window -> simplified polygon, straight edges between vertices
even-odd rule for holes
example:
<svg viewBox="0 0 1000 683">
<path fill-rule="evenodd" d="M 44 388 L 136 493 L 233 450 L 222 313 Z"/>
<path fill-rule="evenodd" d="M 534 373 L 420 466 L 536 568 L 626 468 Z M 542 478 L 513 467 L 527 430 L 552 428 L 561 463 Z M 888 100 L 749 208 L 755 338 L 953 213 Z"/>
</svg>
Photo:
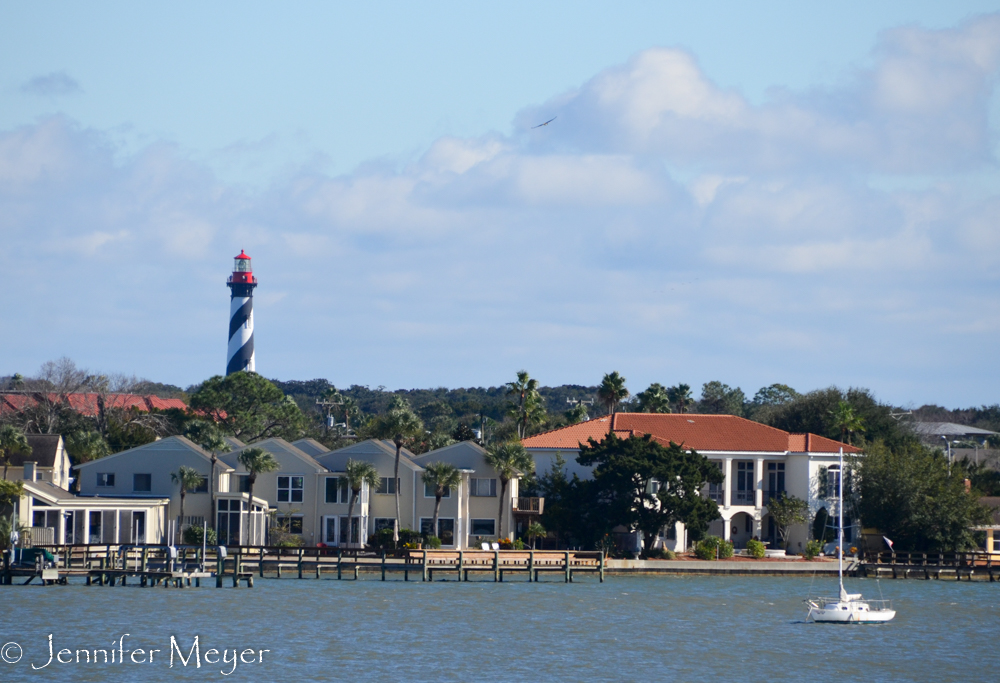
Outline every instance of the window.
<svg viewBox="0 0 1000 683">
<path fill-rule="evenodd" d="M 471 535 L 476 536 L 495 536 L 495 519 L 471 519 Z"/>
<path fill-rule="evenodd" d="M 279 476 L 277 479 L 277 502 L 303 502 L 304 477 L 300 476 Z"/>
<path fill-rule="evenodd" d="M 724 482 L 718 484 L 710 483 L 708 489 L 708 495 L 710 499 L 718 503 L 724 503 L 725 480 Z M 723 462 L 719 461 L 713 461 L 713 464 L 717 466 L 721 471 L 723 468 Z"/>
<path fill-rule="evenodd" d="M 249 475 L 238 475 L 237 488 L 237 492 L 244 493 L 249 493 Z"/>
<path fill-rule="evenodd" d="M 133 474 L 133 492 L 151 492 L 151 474 Z"/>
<path fill-rule="evenodd" d="M 754 461 L 739 461 L 737 464 L 737 486 L 734 497 L 734 504 L 741 505 L 755 505 L 755 493 L 756 485 L 754 473 Z"/>
<path fill-rule="evenodd" d="M 383 494 L 394 495 L 396 492 L 399 479 L 387 477 L 381 477 L 379 486 L 375 491 L 376 494 Z"/>
<path fill-rule="evenodd" d="M 288 526 L 288 533 L 295 534 L 303 534 L 303 518 L 300 514 L 286 519 Z"/>
<path fill-rule="evenodd" d="M 349 492 L 347 478 L 329 477 L 326 480 L 325 489 L 326 493 L 325 500 L 326 503 L 349 503 Z"/>
<path fill-rule="evenodd" d="M 438 525 L 437 536 L 441 541 L 442 545 L 454 545 L 454 519 L 448 518 L 438 518 Z M 421 534 L 428 535 L 434 535 L 432 530 L 433 522 L 433 518 L 421 518 L 420 522 L 421 526 Z"/>
<path fill-rule="evenodd" d="M 497 480 L 494 478 L 470 478 L 470 496 L 481 497 L 496 497 L 496 484 Z"/>
<path fill-rule="evenodd" d="M 778 499 L 782 498 L 785 492 L 785 463 L 769 462 L 768 469 L 767 493 L 765 499 L 773 498 Z"/>
<path fill-rule="evenodd" d="M 96 486 L 102 488 L 106 487 L 112 489 L 115 485 L 115 473 L 97 473 L 97 481 Z"/>
<path fill-rule="evenodd" d="M 395 525 L 395 518 L 374 518 L 374 531 L 377 532 L 383 529 L 393 529 Z"/>
<path fill-rule="evenodd" d="M 351 518 L 351 540 L 348 542 L 347 533 L 348 527 L 347 520 L 347 516 L 340 517 L 340 544 L 345 545 L 349 543 L 358 543 L 360 518 L 355 516 Z"/>
<path fill-rule="evenodd" d="M 424 484 L 424 496 L 428 498 L 436 498 L 436 493 L 435 491 L 436 487 L 426 482 Z M 445 486 L 444 491 L 443 498 L 450 498 L 450 488 Z"/>
<path fill-rule="evenodd" d="M 209 484 L 208 477 L 202 477 L 200 483 L 193 489 L 188 492 L 193 493 L 207 493 Z"/>
</svg>

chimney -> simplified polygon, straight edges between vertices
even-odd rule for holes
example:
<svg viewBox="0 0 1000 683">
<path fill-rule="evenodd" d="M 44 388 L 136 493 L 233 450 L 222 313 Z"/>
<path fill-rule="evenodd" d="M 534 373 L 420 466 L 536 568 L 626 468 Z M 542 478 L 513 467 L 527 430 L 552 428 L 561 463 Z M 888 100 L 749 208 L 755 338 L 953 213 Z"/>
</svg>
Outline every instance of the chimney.
<svg viewBox="0 0 1000 683">
<path fill-rule="evenodd" d="M 37 463 L 34 461 L 25 461 L 23 467 L 24 467 L 23 476 L 23 480 L 32 482 L 36 481 L 36 467 Z"/>
</svg>

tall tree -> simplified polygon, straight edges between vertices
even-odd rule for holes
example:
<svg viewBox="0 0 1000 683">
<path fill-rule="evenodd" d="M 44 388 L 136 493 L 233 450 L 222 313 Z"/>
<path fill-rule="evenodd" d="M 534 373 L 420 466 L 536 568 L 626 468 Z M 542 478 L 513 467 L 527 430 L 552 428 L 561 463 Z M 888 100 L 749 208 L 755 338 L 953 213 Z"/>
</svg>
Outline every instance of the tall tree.
<svg viewBox="0 0 1000 683">
<path fill-rule="evenodd" d="M 268 380 L 254 373 L 237 372 L 226 376 L 215 376 L 206 381 L 191 395 L 190 404 L 192 409 L 206 413 L 224 432 L 249 443 L 277 436 L 292 440 L 300 437 L 305 423 L 305 418 L 295 402 L 287 399 L 281 390 Z"/>
<path fill-rule="evenodd" d="M 664 527 L 679 521 L 699 526 L 719 517 L 717 503 L 699 495 L 706 483 L 722 483 L 722 473 L 716 465 L 693 450 L 687 450 L 674 443 L 664 446 L 648 435 L 620 439 L 612 433 L 600 442 L 590 438 L 576 459 L 581 465 L 592 466 L 597 498 L 595 504 L 603 508 L 611 524 L 621 524 L 632 530 L 642 532 L 644 553 L 651 550 L 657 536 Z"/>
<path fill-rule="evenodd" d="M 688 412 L 694 401 L 692 395 L 690 386 L 680 382 L 678 385 L 668 388 L 667 393 L 670 403 L 674 406 L 675 412 L 683 414 Z"/>
<path fill-rule="evenodd" d="M 609 414 L 614 415 L 617 411 L 618 403 L 630 395 L 626 385 L 627 380 L 616 371 L 605 374 L 598 389 L 598 398 L 608 409 Z"/>
<path fill-rule="evenodd" d="M 519 370 L 515 381 L 505 384 L 506 394 L 515 398 L 508 408 L 508 412 L 514 419 L 517 429 L 518 438 L 525 438 L 529 423 L 543 419 L 545 413 L 541 397 L 538 391 L 539 384 L 537 379 L 531 378 L 527 370 Z"/>
<path fill-rule="evenodd" d="M 438 532 L 438 521 L 440 504 L 444 495 L 450 490 L 456 490 L 459 485 L 461 478 L 459 470 L 449 463 L 435 462 L 425 466 L 425 470 L 422 475 L 423 482 L 427 485 L 433 487 L 435 492 L 435 504 L 432 522 L 432 533 L 436 536 Z"/>
<path fill-rule="evenodd" d="M 488 448 L 484 459 L 487 465 L 491 467 L 496 471 L 501 483 L 497 536 L 502 537 L 503 514 L 508 484 L 517 474 L 532 472 L 534 468 L 534 460 L 519 441 L 509 441 L 492 445 Z"/>
<path fill-rule="evenodd" d="M 852 456 L 850 461 L 851 485 L 845 485 L 845 493 L 850 493 L 864 527 L 875 528 L 894 541 L 897 548 L 914 551 L 961 551 L 975 547 L 976 543 L 971 527 L 989 523 L 990 511 L 978 502 L 978 492 L 966 490 L 964 480 L 965 474 L 959 467 L 949 474 L 947 460 L 941 452 L 927 448 L 917 442 L 894 450 L 877 440 L 866 445 L 864 455 Z"/>
<path fill-rule="evenodd" d="M 369 438 L 386 439 L 391 439 L 396 447 L 394 468 L 395 494 L 395 507 L 394 540 L 398 541 L 398 534 L 400 527 L 400 510 L 399 469 L 401 458 L 401 451 L 407 440 L 422 435 L 424 430 L 422 422 L 413 412 L 405 401 L 399 397 L 393 397 L 393 401 L 386 412 L 369 420 L 362 433 Z"/>
<path fill-rule="evenodd" d="M 210 479 L 211 507 L 210 513 L 211 517 L 210 526 L 215 529 L 217 521 L 215 492 L 217 487 L 216 478 L 218 458 L 218 454 L 232 451 L 231 447 L 215 424 L 204 420 L 193 420 L 187 424 L 185 436 L 203 449 L 210 453 L 211 467 Z"/>
<path fill-rule="evenodd" d="M 111 453 L 108 445 L 99 433 L 92 431 L 75 431 L 67 435 L 65 442 L 65 446 L 72 462 L 74 474 L 74 489 L 78 494 L 80 490 L 80 479 L 77 466 L 105 457 Z"/>
<path fill-rule="evenodd" d="M 699 412 L 706 414 L 721 414 L 743 416 L 745 412 L 746 397 L 742 390 L 738 387 L 734 389 L 719 381 L 713 381 L 703 384 L 699 406 Z"/>
<path fill-rule="evenodd" d="M 349 459 L 345 466 L 345 477 L 351 493 L 349 503 L 347 520 L 348 528 L 347 537 L 349 546 L 353 541 L 353 510 L 363 488 L 367 484 L 370 491 L 378 487 L 380 480 L 379 474 L 375 466 L 368 462 Z M 362 535 L 359 523 L 359 544 Z"/>
<path fill-rule="evenodd" d="M 847 439 L 853 440 L 853 434 L 856 432 L 863 432 L 865 428 L 863 419 L 857 414 L 853 406 L 846 401 L 840 401 L 837 406 L 831 413 L 834 428 L 840 430 L 840 441 L 846 443 L 851 443 Z"/>
<path fill-rule="evenodd" d="M 32 450 L 23 431 L 10 424 L 0 425 L 0 456 L 3 460 L 4 469 L 3 479 L 7 480 L 8 469 L 11 457 L 16 454 L 22 454 L 26 455 L 30 454 Z"/>
<path fill-rule="evenodd" d="M 180 521 L 177 531 L 177 540 L 183 539 L 183 533 L 185 501 L 186 495 L 189 490 L 195 490 L 200 484 L 203 476 L 195 469 L 191 467 L 182 465 L 177 472 L 171 472 L 171 480 L 180 485 Z"/>
<path fill-rule="evenodd" d="M 249 447 L 240 452 L 238 456 L 238 462 L 243 466 L 247 473 L 248 481 L 248 527 L 250 534 L 248 541 L 252 540 L 253 534 L 253 493 L 256 481 L 259 474 L 278 471 L 281 467 L 272 454 L 259 447 Z"/>
<path fill-rule="evenodd" d="M 671 409 L 670 404 L 671 402 L 667 394 L 667 389 L 662 385 L 658 383 L 652 383 L 646 390 L 636 395 L 640 412 L 649 413 L 670 413 Z"/>
</svg>

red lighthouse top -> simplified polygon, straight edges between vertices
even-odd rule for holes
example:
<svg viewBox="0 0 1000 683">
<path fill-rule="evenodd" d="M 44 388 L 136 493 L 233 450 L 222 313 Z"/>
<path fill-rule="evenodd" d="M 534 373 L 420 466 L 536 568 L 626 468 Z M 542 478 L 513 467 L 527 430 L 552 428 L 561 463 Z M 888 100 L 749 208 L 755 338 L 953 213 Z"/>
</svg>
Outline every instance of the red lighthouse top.
<svg viewBox="0 0 1000 683">
<path fill-rule="evenodd" d="M 231 283 L 256 283 L 256 278 L 252 275 L 251 259 L 241 248 L 241 253 L 234 258 L 234 269 L 233 274 L 230 280 Z"/>
</svg>

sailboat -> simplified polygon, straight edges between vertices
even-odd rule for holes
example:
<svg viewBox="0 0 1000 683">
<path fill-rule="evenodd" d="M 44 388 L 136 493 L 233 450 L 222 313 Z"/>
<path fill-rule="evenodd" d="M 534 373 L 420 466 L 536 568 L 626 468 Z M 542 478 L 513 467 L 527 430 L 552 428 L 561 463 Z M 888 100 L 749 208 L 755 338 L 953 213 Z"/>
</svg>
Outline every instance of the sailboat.
<svg viewBox="0 0 1000 683">
<path fill-rule="evenodd" d="M 896 614 L 889 600 L 865 600 L 860 593 L 848 593 L 844 587 L 843 574 L 843 549 L 844 545 L 843 532 L 843 448 L 839 453 L 840 472 L 838 487 L 838 510 L 839 522 L 838 551 L 839 597 L 819 597 L 806 600 L 809 610 L 805 620 L 820 623 L 869 624 L 889 622 Z"/>
</svg>

